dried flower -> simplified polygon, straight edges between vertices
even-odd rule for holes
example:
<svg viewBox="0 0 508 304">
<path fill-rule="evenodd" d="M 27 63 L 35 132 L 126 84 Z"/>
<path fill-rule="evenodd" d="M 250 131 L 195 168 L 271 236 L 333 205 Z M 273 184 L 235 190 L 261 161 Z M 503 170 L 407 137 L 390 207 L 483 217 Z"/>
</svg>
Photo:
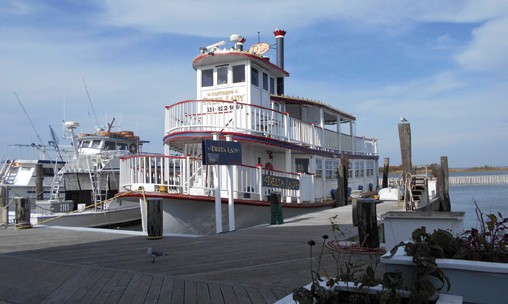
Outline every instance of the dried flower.
<svg viewBox="0 0 508 304">
<path fill-rule="evenodd" d="M 321 237 L 326 240 L 327 239 L 329 238 L 328 235 L 327 236 L 326 234 Z"/>
<path fill-rule="evenodd" d="M 314 242 L 316 241 L 310 240 L 308 241 L 308 245 L 313 246 L 317 243 Z"/>
</svg>

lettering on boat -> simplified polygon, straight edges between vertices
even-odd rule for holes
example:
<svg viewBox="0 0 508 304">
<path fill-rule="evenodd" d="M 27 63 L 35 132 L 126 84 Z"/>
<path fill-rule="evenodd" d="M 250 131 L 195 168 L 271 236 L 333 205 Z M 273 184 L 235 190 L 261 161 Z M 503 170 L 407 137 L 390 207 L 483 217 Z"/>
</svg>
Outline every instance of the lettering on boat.
<svg viewBox="0 0 508 304">
<path fill-rule="evenodd" d="M 300 181 L 297 179 L 285 177 L 275 176 L 266 174 L 262 174 L 262 186 L 264 187 L 279 188 L 293 190 L 299 190 L 299 187 Z"/>
<path fill-rule="evenodd" d="M 242 164 L 242 152 L 240 143 L 236 142 L 228 141 L 204 140 L 202 142 L 203 165 L 238 165 Z"/>
</svg>

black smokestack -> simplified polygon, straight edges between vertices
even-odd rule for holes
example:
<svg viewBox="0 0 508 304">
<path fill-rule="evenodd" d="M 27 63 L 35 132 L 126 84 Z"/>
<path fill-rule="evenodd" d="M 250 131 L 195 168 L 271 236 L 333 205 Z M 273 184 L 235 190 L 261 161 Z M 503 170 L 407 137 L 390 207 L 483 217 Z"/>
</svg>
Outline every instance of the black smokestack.
<svg viewBox="0 0 508 304">
<path fill-rule="evenodd" d="M 284 37 L 286 33 L 286 31 L 279 29 L 274 30 L 274 34 L 276 38 L 276 46 L 277 52 L 276 65 L 282 69 L 284 69 Z M 283 95 L 284 93 L 284 79 L 283 77 L 279 77 L 278 79 L 277 77 L 277 94 L 279 95 Z"/>
</svg>

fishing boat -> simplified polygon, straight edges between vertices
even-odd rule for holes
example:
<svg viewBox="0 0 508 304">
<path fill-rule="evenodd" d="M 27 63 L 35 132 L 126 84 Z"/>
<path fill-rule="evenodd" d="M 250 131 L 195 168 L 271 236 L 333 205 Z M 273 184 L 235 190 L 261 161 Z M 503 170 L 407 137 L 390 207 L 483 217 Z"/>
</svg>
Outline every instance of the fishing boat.
<svg viewBox="0 0 508 304">
<path fill-rule="evenodd" d="M 135 222 L 141 219 L 139 203 L 119 202 L 112 199 L 119 192 L 119 158 L 123 156 L 136 155 L 141 152 L 143 141 L 131 131 L 112 131 L 114 119 L 106 129 L 99 129 L 94 133 L 85 133 L 75 134 L 75 130 L 80 126 L 78 122 L 64 122 L 65 128 L 69 131 L 73 149 L 73 155 L 67 162 L 58 164 L 60 165 L 52 176 L 50 187 L 49 196 L 36 200 L 31 213 L 31 224 L 38 224 L 89 227 L 96 227 Z M 24 162 L 26 167 L 29 162 Z"/>
<path fill-rule="evenodd" d="M 120 171 L 121 201 L 138 200 L 142 208 L 143 230 L 147 230 L 148 212 L 152 201 L 158 202 L 163 216 L 163 233 L 211 234 L 221 232 L 226 228 L 230 231 L 271 221 L 272 211 L 282 210 L 284 217 L 335 207 L 334 195 L 338 185 L 338 169 L 341 162 L 348 164 L 348 192 L 363 193 L 376 191 L 378 187 L 378 153 L 376 139 L 355 135 L 356 117 L 331 105 L 314 100 L 287 96 L 284 91 L 284 80 L 290 75 L 284 68 L 284 30 L 276 29 L 275 34 L 277 57 L 275 65 L 264 55 L 270 48 L 269 43 L 257 43 L 244 51 L 245 38 L 236 34 L 230 36 L 232 47 L 220 49 L 226 42 L 222 41 L 201 48 L 191 65 L 197 74 L 197 99 L 177 102 L 165 107 L 164 155 L 137 155 L 121 157 Z M 272 195 L 278 195 L 282 209 L 273 208 Z"/>
<path fill-rule="evenodd" d="M 114 119 L 106 129 L 100 128 L 94 133 L 85 133 L 75 134 L 75 129 L 79 128 L 79 123 L 71 121 L 63 123 L 68 131 L 74 148 L 74 155 L 54 177 L 50 199 L 39 203 L 35 222 L 50 225 L 56 225 L 90 227 L 96 227 L 135 222 L 140 220 L 139 204 L 129 203 L 122 203 L 113 199 L 119 190 L 119 157 L 139 154 L 145 141 L 143 141 L 131 131 L 112 131 Z"/>
</svg>

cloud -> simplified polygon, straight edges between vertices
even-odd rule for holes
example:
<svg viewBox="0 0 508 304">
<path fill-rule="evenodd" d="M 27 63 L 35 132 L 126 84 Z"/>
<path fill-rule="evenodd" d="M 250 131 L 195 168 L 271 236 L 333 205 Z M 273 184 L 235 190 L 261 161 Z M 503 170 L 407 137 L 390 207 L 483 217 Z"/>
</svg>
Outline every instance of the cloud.
<svg viewBox="0 0 508 304">
<path fill-rule="evenodd" d="M 473 31 L 473 39 L 460 54 L 459 53 L 456 57 L 457 62 L 462 65 L 465 69 L 482 72 L 497 72 L 501 71 L 505 73 L 508 66 L 508 39 L 504 39 L 508 36 L 508 16 L 507 18 L 497 19 L 486 22 L 485 24 Z"/>
</svg>

